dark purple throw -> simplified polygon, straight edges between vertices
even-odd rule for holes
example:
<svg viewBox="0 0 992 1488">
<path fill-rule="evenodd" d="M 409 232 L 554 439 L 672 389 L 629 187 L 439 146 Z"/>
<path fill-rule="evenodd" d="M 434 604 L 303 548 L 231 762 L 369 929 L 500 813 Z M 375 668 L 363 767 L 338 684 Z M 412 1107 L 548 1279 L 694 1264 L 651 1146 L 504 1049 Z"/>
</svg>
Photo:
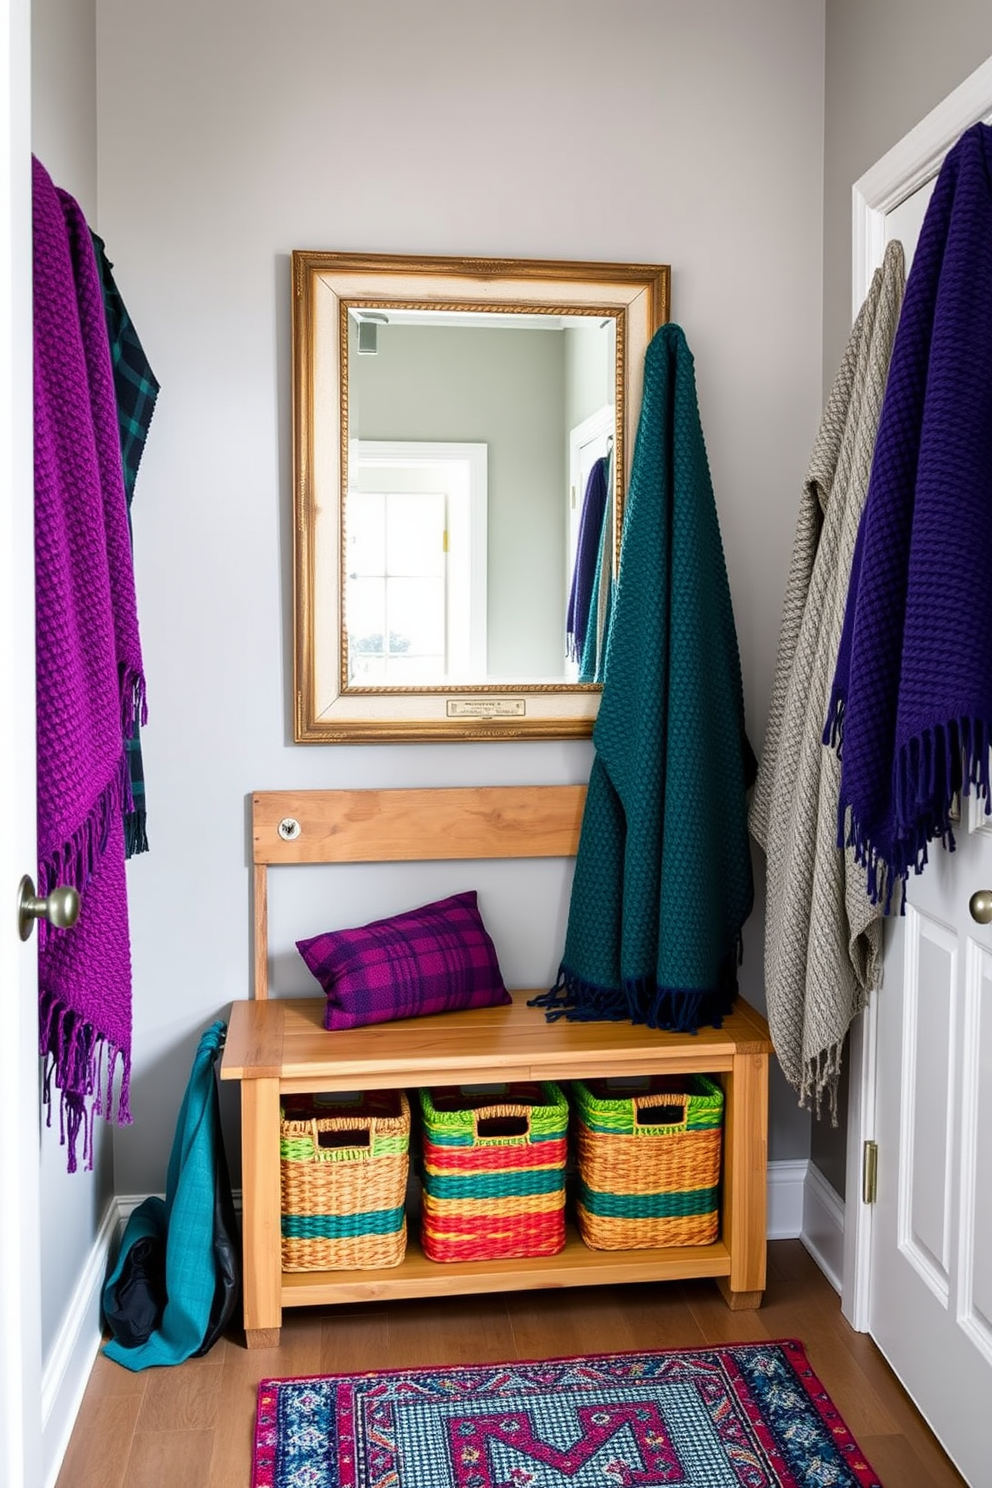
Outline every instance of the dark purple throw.
<svg viewBox="0 0 992 1488">
<path fill-rule="evenodd" d="M 81 914 L 75 929 L 58 930 L 41 923 L 39 952 L 40 1048 L 46 1059 L 46 1100 L 53 1080 L 60 1093 L 61 1130 L 70 1172 L 75 1170 L 80 1137 L 84 1164 L 92 1164 L 92 1119 L 97 1112 L 112 1117 L 114 1072 L 122 1065 L 116 1121 L 127 1124 L 131 1033 L 131 971 L 124 861 L 123 813 L 130 805 L 125 740 L 137 713 L 144 719 L 144 688 L 117 414 L 103 301 L 91 236 L 77 202 L 54 186 L 42 164 L 33 160 L 34 410 L 39 894 L 66 882 L 81 891 Z"/>
<path fill-rule="evenodd" d="M 989 747 L 992 740 L 992 164 L 992 129 L 979 123 L 965 132 L 944 160 L 925 218 L 908 280 L 891 361 L 866 502 L 856 546 L 825 740 L 842 746 L 838 841 L 851 843 L 868 870 L 869 894 L 888 911 L 903 898 L 893 890 L 927 863 L 929 841 L 939 838 L 952 848 L 951 811 L 955 791 L 975 787 L 989 810 Z"/>
<path fill-rule="evenodd" d="M 603 524 L 608 498 L 607 476 L 609 461 L 607 457 L 601 457 L 594 462 L 588 477 L 580 517 L 576 552 L 566 617 L 566 651 L 569 658 L 581 662 L 585 645 L 595 587 L 595 576 L 602 540 Z"/>
</svg>

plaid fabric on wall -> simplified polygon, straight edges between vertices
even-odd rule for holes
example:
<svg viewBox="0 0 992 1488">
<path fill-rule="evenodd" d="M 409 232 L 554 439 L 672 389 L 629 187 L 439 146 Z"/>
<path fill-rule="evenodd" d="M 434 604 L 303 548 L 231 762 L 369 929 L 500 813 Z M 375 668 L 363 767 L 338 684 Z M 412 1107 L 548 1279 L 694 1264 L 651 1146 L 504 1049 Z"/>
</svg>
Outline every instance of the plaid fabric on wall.
<svg viewBox="0 0 992 1488">
<path fill-rule="evenodd" d="M 148 362 L 127 309 L 116 285 L 102 239 L 91 233 L 100 276 L 110 347 L 129 523 L 136 479 L 159 389 L 159 384 Z M 131 737 L 126 742 L 132 801 L 132 808 L 125 816 L 125 848 L 128 857 L 148 850 L 144 773 L 138 720 L 136 716 Z"/>
</svg>

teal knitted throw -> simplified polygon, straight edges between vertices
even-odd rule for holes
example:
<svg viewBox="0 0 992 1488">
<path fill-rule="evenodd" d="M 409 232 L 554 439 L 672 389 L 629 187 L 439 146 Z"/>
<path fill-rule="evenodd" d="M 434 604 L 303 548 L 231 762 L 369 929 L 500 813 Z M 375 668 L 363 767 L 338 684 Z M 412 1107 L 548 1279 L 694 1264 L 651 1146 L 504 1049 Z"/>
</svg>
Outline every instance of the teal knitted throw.
<svg viewBox="0 0 992 1488">
<path fill-rule="evenodd" d="M 757 767 L 744 731 L 743 698 L 737 640 L 723 550 L 697 402 L 693 359 L 681 327 L 667 324 L 654 336 L 646 355 L 643 401 L 632 466 L 602 698 L 593 736 L 595 750 L 575 867 L 563 959 L 557 986 L 534 1001 L 552 1018 L 625 1020 L 684 1032 L 720 1022 L 736 994 L 742 927 L 751 909 L 753 892 L 745 794 Z"/>
<path fill-rule="evenodd" d="M 165 1298 L 163 1316 L 144 1342 L 128 1348 L 112 1337 L 102 1350 L 111 1359 L 135 1373 L 148 1367 L 178 1364 L 204 1350 L 216 1319 L 216 1301 L 219 1282 L 215 1235 L 217 1209 L 220 1204 L 229 1236 L 236 1234 L 223 1140 L 215 1081 L 215 1066 L 226 1036 L 226 1024 L 216 1020 L 201 1036 L 178 1117 L 167 1171 L 165 1200 L 153 1194 L 132 1212 L 124 1233 L 117 1261 L 104 1287 L 104 1304 L 119 1280 L 122 1264 L 132 1244 L 149 1238 L 165 1248 Z"/>
</svg>

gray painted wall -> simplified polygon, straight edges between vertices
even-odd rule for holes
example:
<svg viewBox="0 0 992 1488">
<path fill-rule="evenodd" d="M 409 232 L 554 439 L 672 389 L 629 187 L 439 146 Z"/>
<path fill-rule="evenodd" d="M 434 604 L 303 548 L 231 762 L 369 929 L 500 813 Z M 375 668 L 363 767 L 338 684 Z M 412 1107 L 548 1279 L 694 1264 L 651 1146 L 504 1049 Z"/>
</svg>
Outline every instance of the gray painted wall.
<svg viewBox="0 0 992 1488">
<path fill-rule="evenodd" d="M 143 735 L 152 852 L 132 866 L 131 908 L 136 989 L 133 1127 L 115 1134 L 116 1183 L 125 1194 L 160 1186 L 179 1099 L 199 1030 L 249 988 L 247 795 L 255 788 L 569 781 L 587 778 L 592 750 L 586 742 L 298 748 L 290 743 L 291 609 L 289 250 L 299 248 L 672 263 L 674 312 L 692 346 L 742 651 L 749 728 L 756 743 L 763 736 L 798 489 L 821 409 L 821 212 L 823 4 L 779 0 L 713 0 L 691 7 L 645 0 L 543 0 L 468 7 L 459 0 L 371 0 L 367 4 L 98 0 L 99 217 L 122 292 L 162 386 L 134 507 L 137 579 L 151 718 Z M 559 952 L 568 870 L 558 864 L 517 927 L 501 894 L 486 896 L 513 981 L 538 986 L 553 974 Z M 809 1121 L 775 1083 L 770 1155 L 796 1158 L 808 1153 Z M 393 893 L 409 906 L 427 896 L 428 875 L 409 867 L 397 888 L 380 870 L 368 899 L 381 914 Z M 761 894 L 746 936 L 742 990 L 763 1005 Z M 272 932 L 291 965 L 294 910 L 273 905 Z M 335 890 L 308 917 L 309 932 L 345 911 Z"/>
<path fill-rule="evenodd" d="M 828 0 L 826 11 L 826 49 L 823 302 L 824 398 L 831 385 L 852 325 L 852 226 L 851 187 L 865 172 L 992 54 L 992 9 L 986 0 L 943 0 L 939 6 L 920 0 Z M 812 1159 L 839 1192 L 844 1193 L 845 1124 L 834 1130 L 826 1119 L 812 1126 Z"/>
<path fill-rule="evenodd" d="M 565 382 L 566 428 L 571 429 L 615 400 L 615 331 L 612 321 L 605 326 L 598 322 L 569 327 L 564 331 L 566 378 Z"/>
<path fill-rule="evenodd" d="M 992 9 L 987 0 L 944 0 L 939 4 L 916 0 L 827 0 L 824 191 L 824 323 L 823 364 L 824 392 L 829 391 L 852 323 L 851 280 L 851 189 L 855 181 L 992 54 Z"/>
<path fill-rule="evenodd" d="M 56 185 L 65 188 L 76 198 L 91 226 L 96 227 L 97 194 L 96 51 L 96 0 L 74 0 L 68 7 L 63 0 L 31 0 L 32 81 L 32 150 L 48 171 Z"/>
</svg>

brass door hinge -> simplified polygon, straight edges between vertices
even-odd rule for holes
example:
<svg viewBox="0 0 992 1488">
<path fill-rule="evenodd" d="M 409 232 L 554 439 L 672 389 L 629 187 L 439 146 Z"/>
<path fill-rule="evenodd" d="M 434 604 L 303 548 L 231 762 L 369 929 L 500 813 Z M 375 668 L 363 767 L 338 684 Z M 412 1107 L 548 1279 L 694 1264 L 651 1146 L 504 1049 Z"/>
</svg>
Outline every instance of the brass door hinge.
<svg viewBox="0 0 992 1488">
<path fill-rule="evenodd" d="M 863 1147 L 862 1184 L 862 1196 L 864 1204 L 873 1204 L 877 1197 L 877 1170 L 878 1150 L 877 1143 L 872 1140 L 866 1140 Z"/>
</svg>

